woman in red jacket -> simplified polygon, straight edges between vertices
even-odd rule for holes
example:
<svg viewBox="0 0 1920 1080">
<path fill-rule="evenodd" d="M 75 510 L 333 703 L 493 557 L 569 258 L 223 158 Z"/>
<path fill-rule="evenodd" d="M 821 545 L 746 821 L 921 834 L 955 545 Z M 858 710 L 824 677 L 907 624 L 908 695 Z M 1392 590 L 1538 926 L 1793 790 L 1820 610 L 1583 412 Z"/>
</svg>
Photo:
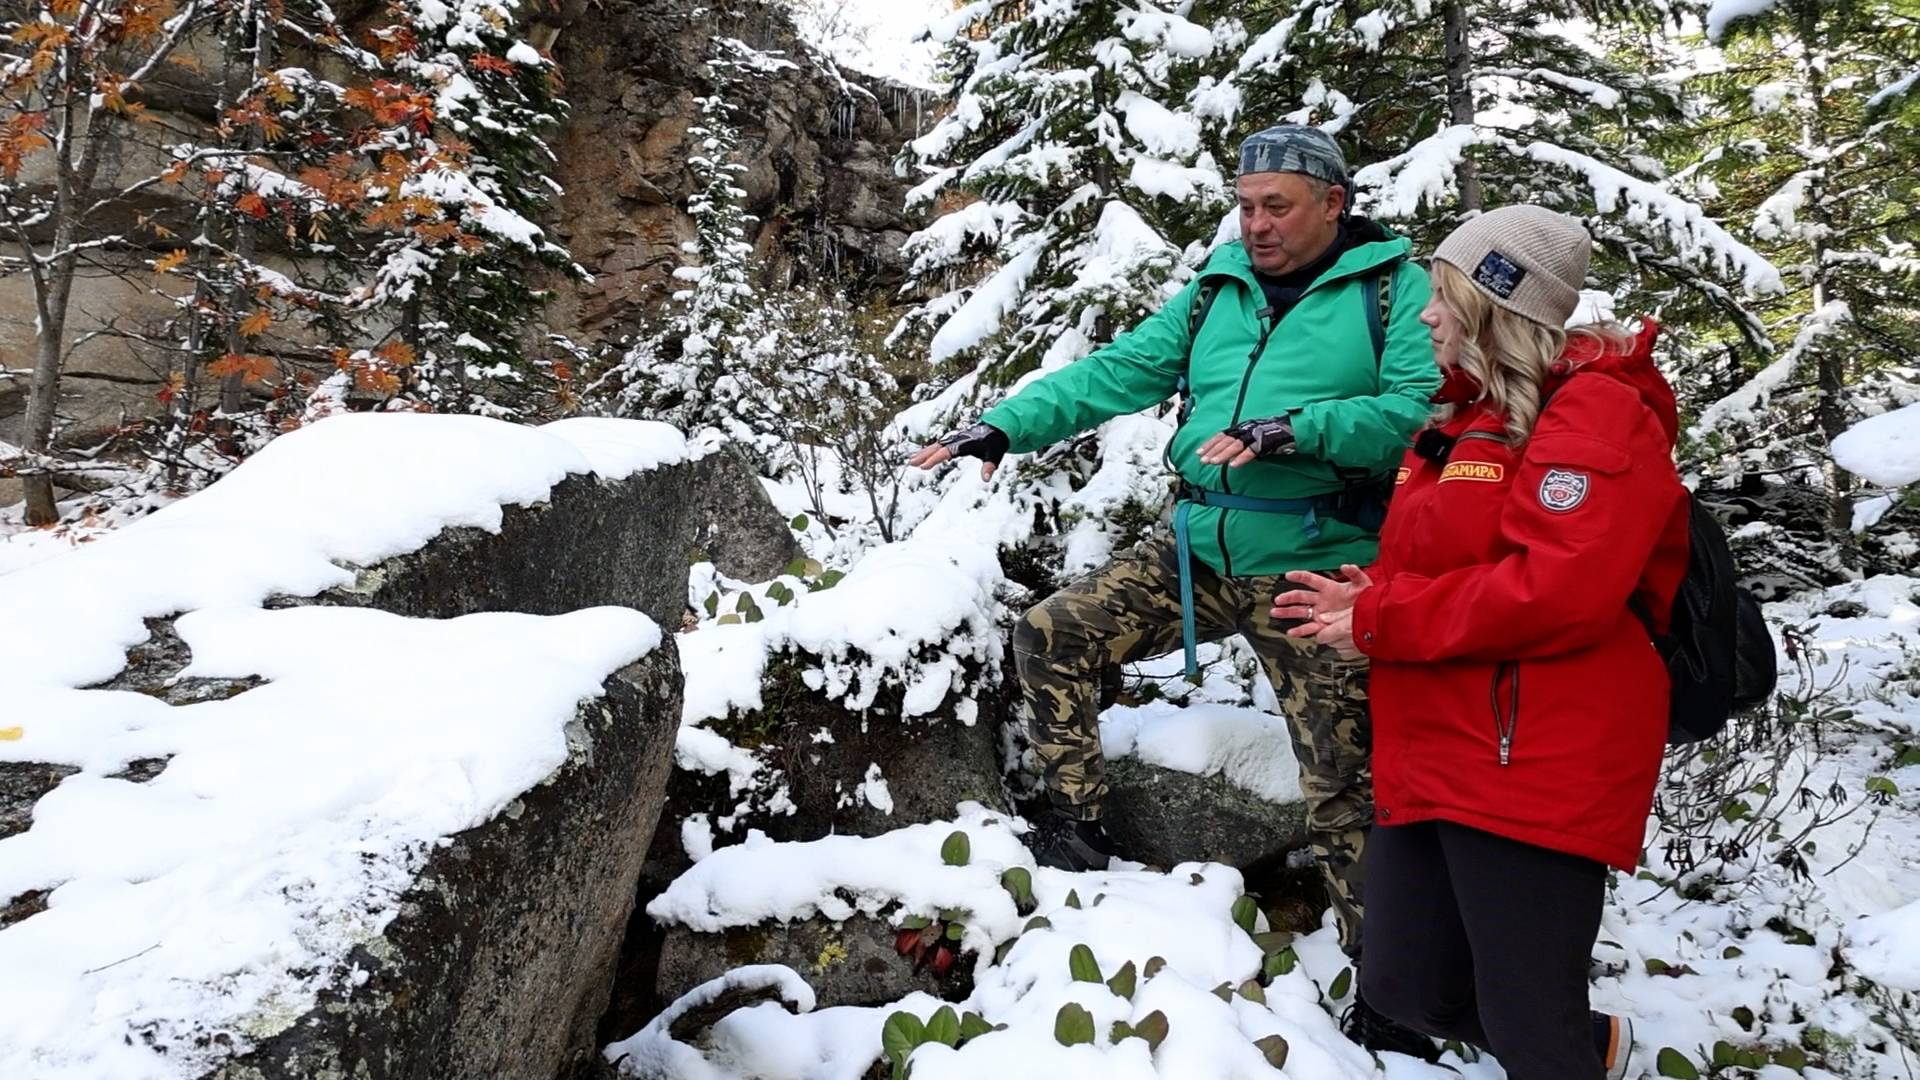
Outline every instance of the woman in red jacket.
<svg viewBox="0 0 1920 1080">
<path fill-rule="evenodd" d="M 1435 252 L 1433 299 L 1424 313 L 1445 378 L 1435 419 L 1403 461 L 1375 567 L 1344 569 L 1345 582 L 1298 571 L 1288 577 L 1303 588 L 1276 596 L 1273 617 L 1304 620 L 1292 633 L 1370 659 L 1376 819 L 1366 850 L 1366 955 L 1360 990 L 1371 1007 L 1425 1032 L 1490 1048 L 1513 1080 L 1591 1080 L 1623 1073 L 1631 1038 L 1618 1020 L 1588 1012 L 1588 972 L 1610 866 L 1630 871 L 1637 863 L 1667 731 L 1668 676 L 1650 640 L 1669 610 L 1687 558 L 1687 496 L 1670 457 L 1678 425 L 1672 392 L 1650 360 L 1656 326 L 1565 329 L 1584 279 L 1592 240 L 1576 220 L 1537 207 L 1508 207 L 1482 215 L 1455 231 Z"/>
</svg>

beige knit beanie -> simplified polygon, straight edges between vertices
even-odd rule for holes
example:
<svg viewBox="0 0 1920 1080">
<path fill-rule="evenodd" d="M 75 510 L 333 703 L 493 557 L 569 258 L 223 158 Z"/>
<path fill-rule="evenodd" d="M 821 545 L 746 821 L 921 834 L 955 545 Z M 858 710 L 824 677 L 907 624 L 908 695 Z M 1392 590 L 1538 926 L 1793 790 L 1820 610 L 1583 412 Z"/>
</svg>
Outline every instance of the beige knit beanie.
<svg viewBox="0 0 1920 1080">
<path fill-rule="evenodd" d="M 1434 256 L 1459 270 L 1496 304 L 1526 318 L 1556 329 L 1564 327 L 1576 308 L 1590 258 L 1592 238 L 1575 218 L 1536 206 L 1515 205 L 1491 210 L 1459 226 L 1439 246 Z"/>
</svg>

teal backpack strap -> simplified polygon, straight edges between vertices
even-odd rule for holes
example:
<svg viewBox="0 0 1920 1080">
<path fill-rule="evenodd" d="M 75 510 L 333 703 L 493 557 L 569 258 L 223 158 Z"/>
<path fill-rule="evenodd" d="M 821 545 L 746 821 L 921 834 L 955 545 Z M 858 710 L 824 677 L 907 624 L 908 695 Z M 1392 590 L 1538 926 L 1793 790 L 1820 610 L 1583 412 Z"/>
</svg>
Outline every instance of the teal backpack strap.
<svg viewBox="0 0 1920 1080">
<path fill-rule="evenodd" d="M 1193 343 L 1218 296 L 1221 285 L 1217 278 L 1202 280 L 1195 294 L 1189 313 L 1188 328 L 1189 332 L 1188 359 L 1190 363 Z M 1176 430 L 1185 423 L 1191 411 L 1192 405 L 1190 388 L 1186 374 L 1182 372 L 1177 385 L 1180 401 L 1176 421 Z"/>
<path fill-rule="evenodd" d="M 1381 369 L 1386 341 L 1386 330 L 1391 314 L 1393 281 L 1400 261 L 1395 260 L 1381 273 L 1370 275 L 1362 281 L 1362 298 L 1370 338 L 1376 360 L 1376 374 Z"/>
</svg>

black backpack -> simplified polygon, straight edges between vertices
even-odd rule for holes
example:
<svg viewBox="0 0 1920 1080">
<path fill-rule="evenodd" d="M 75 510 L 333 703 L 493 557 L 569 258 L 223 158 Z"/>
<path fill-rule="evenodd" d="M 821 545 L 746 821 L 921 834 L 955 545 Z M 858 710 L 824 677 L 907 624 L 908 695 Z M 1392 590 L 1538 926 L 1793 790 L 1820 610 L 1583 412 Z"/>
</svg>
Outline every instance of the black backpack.
<svg viewBox="0 0 1920 1080">
<path fill-rule="evenodd" d="M 1652 634 L 1653 620 L 1636 599 L 1632 604 L 1633 612 L 1647 628 L 1670 676 L 1669 745 L 1682 745 L 1711 738 L 1721 731 L 1732 714 L 1762 705 L 1771 695 L 1778 679 L 1775 646 L 1757 601 L 1738 584 L 1737 570 L 1723 529 L 1711 512 L 1689 493 L 1689 554 L 1685 573 L 1676 593 L 1666 635 Z M 1542 414 L 1558 390 L 1557 386 L 1541 397 Z"/>
<path fill-rule="evenodd" d="M 1679 745 L 1707 739 L 1719 733 L 1732 713 L 1762 705 L 1772 694 L 1778 677 L 1774 644 L 1758 603 L 1738 582 L 1734 560 L 1720 524 L 1695 496 L 1689 496 L 1689 556 L 1685 575 L 1677 591 L 1667 634 L 1654 636 L 1655 645 L 1666 664 L 1671 681 L 1669 744 Z M 1651 628 L 1645 611 L 1635 612 Z"/>
</svg>

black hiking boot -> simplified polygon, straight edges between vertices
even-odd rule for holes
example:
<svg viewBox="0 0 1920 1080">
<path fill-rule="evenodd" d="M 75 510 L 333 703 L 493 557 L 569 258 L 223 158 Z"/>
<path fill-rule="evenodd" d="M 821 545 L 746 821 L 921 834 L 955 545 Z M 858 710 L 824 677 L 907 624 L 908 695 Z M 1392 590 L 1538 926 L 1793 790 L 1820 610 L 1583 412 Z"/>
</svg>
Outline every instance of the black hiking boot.
<svg viewBox="0 0 1920 1080">
<path fill-rule="evenodd" d="M 1633 1025 L 1630 1018 L 1597 1012 L 1591 1014 L 1593 1038 L 1605 1069 L 1606 1080 L 1624 1080 L 1631 1059 L 1633 1046 Z"/>
<path fill-rule="evenodd" d="M 1393 1052 L 1407 1055 L 1429 1063 L 1438 1063 L 1440 1051 L 1434 1040 L 1378 1012 L 1365 1002 L 1356 990 L 1353 1000 L 1341 1018 L 1340 1026 L 1342 1033 L 1350 1040 L 1372 1052 Z"/>
<path fill-rule="evenodd" d="M 1106 869 L 1115 851 L 1114 844 L 1099 820 L 1080 821 L 1055 810 L 1047 813 L 1027 835 L 1026 840 L 1038 865 L 1073 872 Z"/>
</svg>

